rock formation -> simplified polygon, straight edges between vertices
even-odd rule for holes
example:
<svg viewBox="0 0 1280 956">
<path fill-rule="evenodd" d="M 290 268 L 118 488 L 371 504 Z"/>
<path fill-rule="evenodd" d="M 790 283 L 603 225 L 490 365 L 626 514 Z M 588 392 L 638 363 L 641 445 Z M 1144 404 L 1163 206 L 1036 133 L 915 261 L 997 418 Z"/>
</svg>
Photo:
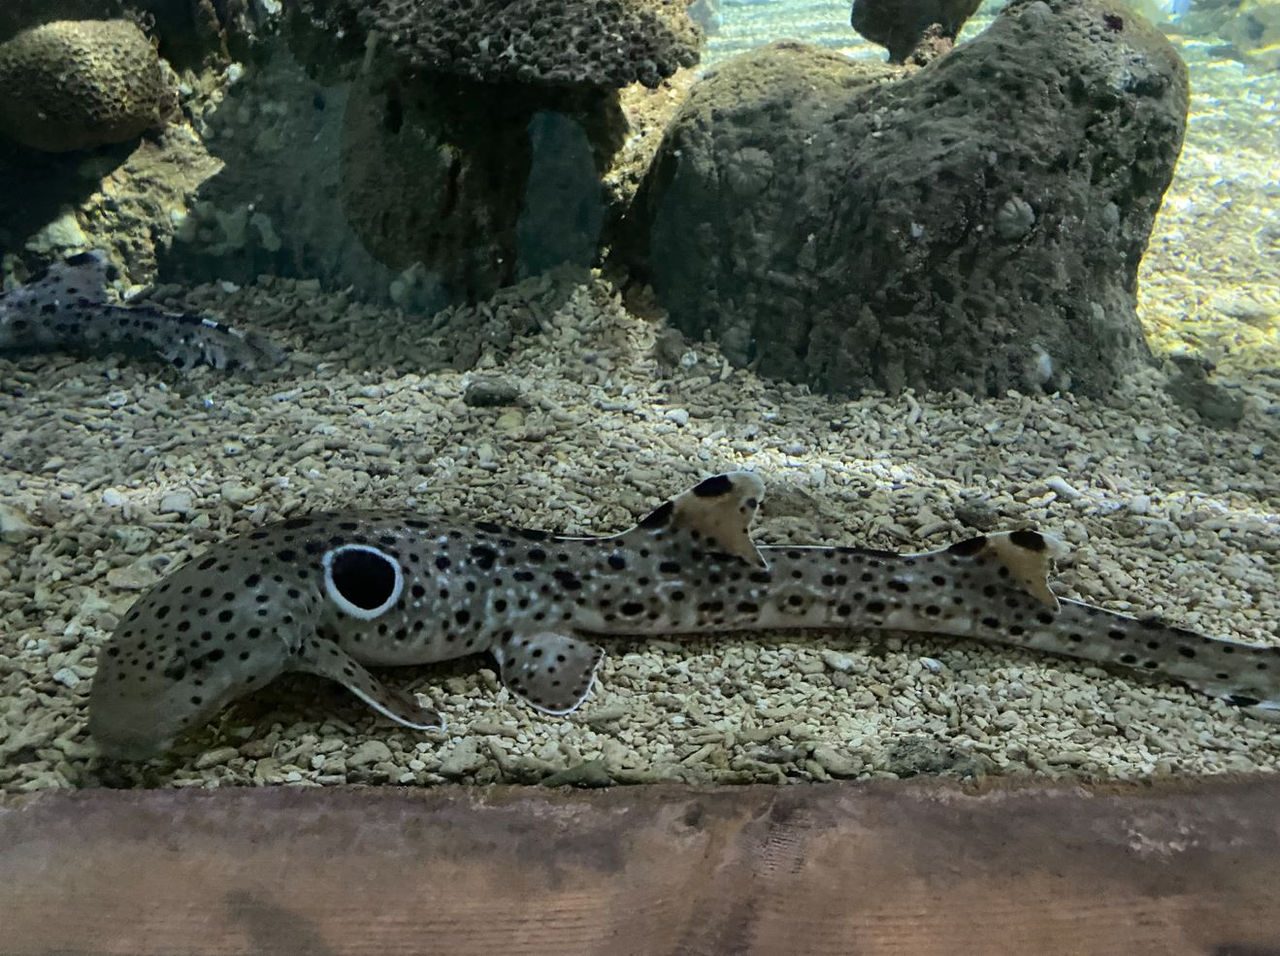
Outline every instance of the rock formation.
<svg viewBox="0 0 1280 956">
<path fill-rule="evenodd" d="M 777 44 L 725 63 L 696 86 L 671 127 L 628 218 L 623 256 L 640 278 L 648 278 L 675 325 L 693 338 L 714 337 L 733 362 L 832 392 L 957 387 L 985 395 L 1016 387 L 1104 392 L 1149 355 L 1135 312 L 1137 269 L 1181 146 L 1188 97 L 1185 67 L 1161 33 L 1109 0 L 1013 0 L 984 33 L 919 71 L 867 66 L 802 44 Z"/>
<path fill-rule="evenodd" d="M 0 45 L 0 132 L 30 148 L 54 152 L 77 150 L 131 140 L 149 128 L 161 126 L 176 107 L 176 93 L 153 45 L 135 24 L 126 20 L 55 21 L 20 33 Z"/>
</svg>

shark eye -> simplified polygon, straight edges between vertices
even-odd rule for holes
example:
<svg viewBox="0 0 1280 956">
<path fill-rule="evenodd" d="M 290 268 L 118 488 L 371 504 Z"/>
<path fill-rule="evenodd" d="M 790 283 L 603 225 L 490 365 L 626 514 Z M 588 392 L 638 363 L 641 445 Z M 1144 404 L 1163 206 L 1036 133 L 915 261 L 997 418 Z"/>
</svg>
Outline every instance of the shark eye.
<svg viewBox="0 0 1280 956">
<path fill-rule="evenodd" d="M 391 608 L 399 598 L 403 588 L 403 572 L 398 562 L 384 552 L 370 546 L 353 544 L 339 547 L 326 552 L 323 559 L 325 589 L 331 600 L 346 614 L 364 620 L 373 620 Z"/>
</svg>

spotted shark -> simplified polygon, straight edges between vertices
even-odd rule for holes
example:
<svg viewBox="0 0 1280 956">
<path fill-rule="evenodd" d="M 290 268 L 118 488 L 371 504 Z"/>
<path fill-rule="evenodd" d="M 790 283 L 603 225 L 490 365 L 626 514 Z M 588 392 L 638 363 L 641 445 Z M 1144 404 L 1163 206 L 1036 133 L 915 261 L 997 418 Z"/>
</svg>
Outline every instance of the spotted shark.
<svg viewBox="0 0 1280 956">
<path fill-rule="evenodd" d="M 1154 618 L 1137 618 L 1056 596 L 1047 581 L 1052 561 L 1067 550 L 1057 537 L 1031 529 L 969 537 L 940 550 L 906 554 L 856 547 L 755 545 L 749 530 L 765 489 L 753 472 L 736 471 L 711 477 L 660 506 L 629 530 L 609 537 L 573 537 L 488 523 L 454 524 L 392 512 L 335 511 L 292 518 L 219 543 L 163 579 L 129 609 L 100 653 L 89 701 L 89 730 L 105 755 L 129 759 L 152 758 L 236 699 L 293 670 L 336 680 L 385 717 L 414 729 L 444 729 L 439 711 L 378 681 L 367 667 L 424 664 L 487 652 L 496 660 L 501 682 L 512 695 L 545 714 L 569 715 L 591 692 L 604 653 L 591 636 L 635 636 L 737 631 L 892 629 L 983 640 L 1135 669 L 1246 707 L 1280 711 L 1280 648 L 1208 637 Z"/>
<path fill-rule="evenodd" d="M 120 273 L 102 250 L 76 254 L 54 264 L 25 283 L 0 295 L 0 351 L 30 352 L 35 351 L 72 350 L 94 353 L 104 350 L 153 350 L 176 368 L 187 369 L 201 364 L 224 370 L 272 368 L 284 360 L 285 351 L 259 334 L 241 331 L 204 315 L 171 312 L 149 304 L 127 304 L 110 301 L 110 290 Z"/>
</svg>

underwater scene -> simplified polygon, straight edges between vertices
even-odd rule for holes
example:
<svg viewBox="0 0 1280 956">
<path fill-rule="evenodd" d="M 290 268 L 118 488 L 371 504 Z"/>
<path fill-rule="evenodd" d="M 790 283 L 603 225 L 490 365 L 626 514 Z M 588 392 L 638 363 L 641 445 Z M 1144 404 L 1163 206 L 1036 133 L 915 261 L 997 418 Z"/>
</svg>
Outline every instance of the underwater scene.
<svg viewBox="0 0 1280 956">
<path fill-rule="evenodd" d="M 10 791 L 96 786 L 771 783 L 924 775 L 1112 780 L 1275 770 L 1280 750 L 1280 1 L 1266 0 L 433 0 L 5 0 L 0 12 L 0 786 Z"/>
</svg>

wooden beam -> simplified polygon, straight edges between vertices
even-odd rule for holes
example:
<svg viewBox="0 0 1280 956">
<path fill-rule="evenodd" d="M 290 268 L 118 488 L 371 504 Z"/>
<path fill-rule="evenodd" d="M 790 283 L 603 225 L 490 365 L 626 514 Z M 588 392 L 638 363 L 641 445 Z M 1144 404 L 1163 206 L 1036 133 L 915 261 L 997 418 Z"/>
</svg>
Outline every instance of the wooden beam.
<svg viewBox="0 0 1280 956">
<path fill-rule="evenodd" d="M 665 786 L 582 792 L 505 788 L 51 792 L 0 800 L 0 953 L 150 956 L 468 954 L 946 954 L 1125 954 L 1280 955 L 1280 778 L 1261 777 L 1098 789 L 1042 786 L 967 788 L 941 781 L 704 789 Z"/>
</svg>

